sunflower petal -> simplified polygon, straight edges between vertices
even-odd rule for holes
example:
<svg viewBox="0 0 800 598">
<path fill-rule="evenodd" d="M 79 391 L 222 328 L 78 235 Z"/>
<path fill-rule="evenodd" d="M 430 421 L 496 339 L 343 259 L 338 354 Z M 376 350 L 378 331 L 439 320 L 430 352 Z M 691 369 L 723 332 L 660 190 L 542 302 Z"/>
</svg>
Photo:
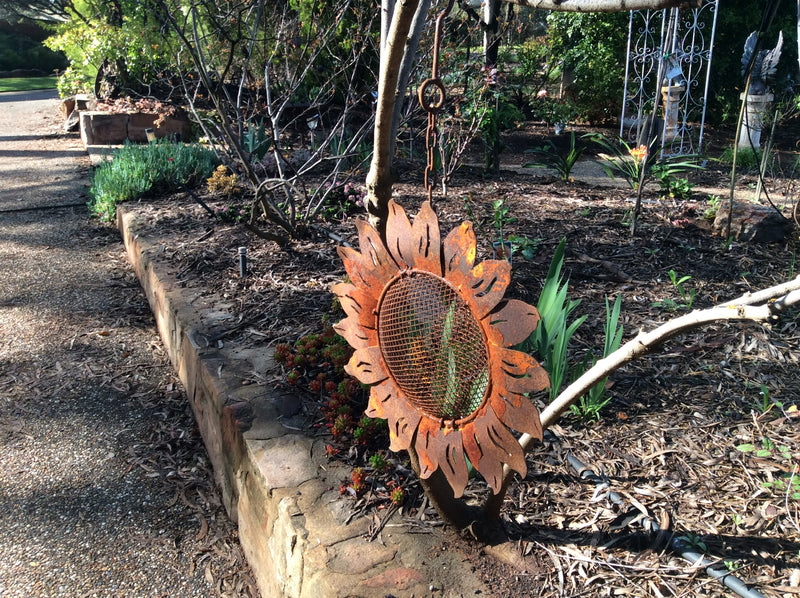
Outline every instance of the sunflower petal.
<svg viewBox="0 0 800 598">
<path fill-rule="evenodd" d="M 547 373 L 532 356 L 526 353 L 510 349 L 496 349 L 493 353 L 493 357 L 491 361 L 491 375 L 494 382 L 510 392 L 519 394 L 539 391 L 550 387 L 550 382 Z"/>
<path fill-rule="evenodd" d="M 376 317 L 375 313 L 377 306 L 377 301 L 376 297 L 366 290 L 349 283 L 337 283 L 331 287 L 331 291 L 337 296 L 343 309 L 348 316 L 357 320 L 360 325 L 369 328 L 376 328 Z"/>
<path fill-rule="evenodd" d="M 412 234 L 412 226 L 403 208 L 398 204 L 391 200 L 388 205 L 389 211 L 386 227 L 386 244 L 389 252 L 400 267 L 415 267 Z"/>
<path fill-rule="evenodd" d="M 430 272 L 438 276 L 442 275 L 440 230 L 437 217 L 430 204 L 427 200 L 422 206 L 420 212 L 415 216 L 412 228 L 412 244 L 411 248 L 414 267 Z"/>
<path fill-rule="evenodd" d="M 388 378 L 381 383 L 371 387 L 368 403 L 365 413 L 368 417 L 374 418 L 387 419 L 387 408 L 391 409 L 392 405 L 392 401 L 397 399 L 397 395 L 396 388 L 392 380 Z"/>
<path fill-rule="evenodd" d="M 480 471 L 480 463 L 483 457 L 483 453 L 480 445 L 475 436 L 475 432 L 472 421 L 462 427 L 462 445 L 468 458 L 474 467 Z"/>
<path fill-rule="evenodd" d="M 334 330 L 347 341 L 349 345 L 355 349 L 360 349 L 365 347 L 377 345 L 377 330 L 370 328 L 366 328 L 359 324 L 358 319 L 349 317 L 342 320 L 333 326 Z"/>
<path fill-rule="evenodd" d="M 397 452 L 408 449 L 411 445 L 420 420 L 422 417 L 420 413 L 412 409 L 402 410 L 402 414 L 394 418 L 389 420 L 390 446 L 390 450 Z"/>
<path fill-rule="evenodd" d="M 501 301 L 510 282 L 511 274 L 511 264 L 504 260 L 485 260 L 472 269 L 470 286 L 471 292 L 469 297 L 475 306 L 476 315 L 480 320 L 487 315 Z"/>
<path fill-rule="evenodd" d="M 527 468 L 524 457 L 524 453 L 518 442 L 490 407 L 486 411 L 484 416 L 473 421 L 472 425 L 483 455 L 476 467 L 492 488 L 495 494 L 499 492 L 502 481 L 502 463 L 506 463 L 524 477 L 527 472 Z"/>
<path fill-rule="evenodd" d="M 479 434 L 485 433 L 483 426 L 476 426 L 476 422 L 485 421 L 485 417 L 488 407 L 484 407 L 482 413 L 478 414 L 477 418 L 463 427 L 462 432 L 462 440 L 464 451 L 472 464 L 480 473 L 493 489 L 499 488 L 502 481 L 503 463 L 501 459 L 493 458 L 494 455 L 485 455 L 484 446 L 488 446 L 488 442 L 479 438 Z"/>
<path fill-rule="evenodd" d="M 492 407 L 498 412 L 498 416 L 502 418 L 503 423 L 509 428 L 521 433 L 526 433 L 535 438 L 542 440 L 543 431 L 539 415 L 539 411 L 529 398 L 523 396 L 521 397 L 503 397 L 502 405 L 504 413 L 500 414 L 496 404 L 492 402 Z"/>
<path fill-rule="evenodd" d="M 463 222 L 459 227 L 454 229 L 448 234 L 443 242 L 444 266 L 444 273 L 446 278 L 457 287 L 469 280 L 471 271 L 476 257 L 476 237 L 471 223 Z"/>
<path fill-rule="evenodd" d="M 455 498 L 461 498 L 468 481 L 468 472 L 465 459 L 461 433 L 451 431 L 449 434 L 441 428 L 429 434 L 428 443 L 424 450 L 431 458 L 431 462 L 436 462 L 453 490 Z M 421 460 L 421 454 L 423 450 L 418 441 L 416 447 Z M 432 471 L 426 475 L 419 474 L 424 478 L 430 475 Z"/>
<path fill-rule="evenodd" d="M 345 371 L 350 375 L 356 378 L 361 382 L 369 385 L 384 381 L 389 377 L 383 365 L 379 346 L 361 348 L 356 350 L 345 367 Z"/>
<path fill-rule="evenodd" d="M 476 468 L 496 495 L 502 485 L 503 473 L 503 462 L 487 456 L 482 461 L 482 468 Z"/>
<path fill-rule="evenodd" d="M 420 413 L 412 407 L 401 397 L 395 384 L 390 378 L 372 387 L 368 404 L 365 414 L 370 417 L 375 418 L 387 419 L 390 436 L 390 449 L 396 452 L 408 449 L 411 445 L 417 426 L 421 417 Z"/>
<path fill-rule="evenodd" d="M 364 219 L 357 219 L 356 224 L 359 235 L 360 253 L 351 248 L 339 247 L 337 251 L 342 259 L 346 270 L 353 283 L 377 296 L 383 288 L 398 271 L 397 265 L 386 250 L 379 234 Z"/>
<path fill-rule="evenodd" d="M 420 469 L 419 476 L 424 479 L 430 477 L 436 470 L 439 466 L 439 452 L 436 445 L 436 436 L 439 429 L 439 424 L 424 416 L 420 421 L 417 428 L 417 433 L 414 444 L 418 457 Z"/>
<path fill-rule="evenodd" d="M 501 302 L 498 309 L 490 314 L 491 325 L 503 335 L 503 346 L 508 347 L 516 345 L 526 340 L 538 325 L 540 317 L 536 308 L 522 301 L 512 299 Z"/>
</svg>

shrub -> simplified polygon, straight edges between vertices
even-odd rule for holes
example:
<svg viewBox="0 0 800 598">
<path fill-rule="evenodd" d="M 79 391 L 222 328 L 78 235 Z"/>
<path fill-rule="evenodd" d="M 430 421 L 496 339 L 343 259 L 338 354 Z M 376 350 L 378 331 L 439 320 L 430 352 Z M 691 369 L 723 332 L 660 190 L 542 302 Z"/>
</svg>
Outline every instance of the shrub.
<svg viewBox="0 0 800 598">
<path fill-rule="evenodd" d="M 562 70 L 567 96 L 573 101 L 582 117 L 592 122 L 600 122 L 614 119 L 619 116 L 625 66 L 625 55 L 628 15 L 623 13 L 576 13 L 554 12 L 547 15 L 548 39 L 552 55 L 562 58 Z"/>
<path fill-rule="evenodd" d="M 109 221 L 114 218 L 117 203 L 140 198 L 155 189 L 172 190 L 184 185 L 193 187 L 211 176 L 217 161 L 215 154 L 211 151 L 198 145 L 186 145 L 164 140 L 145 145 L 125 144 L 112 161 L 105 162 L 95 170 L 91 180 L 89 209 L 102 220 Z"/>
<path fill-rule="evenodd" d="M 736 155 L 737 169 L 747 172 L 757 172 L 763 157 L 763 151 L 760 149 L 756 149 L 749 147 L 739 147 Z M 733 148 L 726 148 L 720 156 L 720 162 L 727 164 L 733 164 L 733 158 L 734 152 Z"/>
<path fill-rule="evenodd" d="M 58 89 L 61 94 L 92 91 L 97 73 L 105 61 L 114 66 L 116 73 L 115 84 L 123 88 L 146 88 L 170 62 L 172 36 L 162 28 L 160 15 L 154 15 L 154 8 L 146 3 L 98 3 L 85 6 L 84 18 L 74 17 L 53 26 L 54 34 L 44 41 L 45 46 L 66 56 L 70 66 L 62 76 L 64 80 L 59 82 Z"/>
</svg>

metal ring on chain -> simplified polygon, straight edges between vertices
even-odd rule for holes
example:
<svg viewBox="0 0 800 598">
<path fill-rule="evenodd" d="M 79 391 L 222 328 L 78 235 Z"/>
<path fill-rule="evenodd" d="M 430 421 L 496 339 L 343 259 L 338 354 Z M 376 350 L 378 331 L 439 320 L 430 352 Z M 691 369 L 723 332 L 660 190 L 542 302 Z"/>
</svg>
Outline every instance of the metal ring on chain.
<svg viewBox="0 0 800 598">
<path fill-rule="evenodd" d="M 420 86 L 418 92 L 418 97 L 422 108 L 427 112 L 435 112 L 442 108 L 444 104 L 446 96 L 445 88 L 441 80 L 437 78 L 428 78 Z M 436 95 L 429 93 L 431 87 L 435 88 Z M 435 98 L 435 101 L 431 102 L 430 98 Z"/>
</svg>

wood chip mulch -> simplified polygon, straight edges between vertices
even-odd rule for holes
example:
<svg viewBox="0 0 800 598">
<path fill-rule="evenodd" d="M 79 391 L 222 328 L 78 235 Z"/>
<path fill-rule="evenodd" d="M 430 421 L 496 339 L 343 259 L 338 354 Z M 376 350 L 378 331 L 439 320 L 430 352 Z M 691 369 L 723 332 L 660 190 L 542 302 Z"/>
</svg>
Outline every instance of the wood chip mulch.
<svg viewBox="0 0 800 598">
<path fill-rule="evenodd" d="M 669 547 L 677 545 L 692 548 L 770 598 L 800 596 L 800 342 L 800 317 L 790 313 L 771 325 L 714 325 L 668 340 L 658 351 L 612 374 L 607 387 L 612 399 L 596 423 L 567 414 L 529 457 L 529 475 L 511 488 L 502 514 L 508 541 L 496 546 L 479 546 L 467 538 L 454 541 L 499 595 L 576 596 L 729 596 L 731 592 L 705 573 L 703 564 L 686 562 Z M 506 233 L 526 236 L 538 244 L 533 259 L 516 258 L 509 295 L 535 303 L 555 245 L 566 236 L 570 297 L 582 301 L 575 313 L 590 315 L 571 345 L 573 364 L 602 347 L 606 299 L 621 293 L 625 339 L 687 311 L 667 273 L 692 277 L 685 285 L 695 291 L 694 308 L 702 308 L 796 277 L 796 251 L 791 242 L 762 246 L 712 237 L 704 214 L 710 204 L 704 194 L 683 202 L 649 197 L 639 233 L 631 238 L 626 223 L 632 206 L 623 190 L 597 188 L 508 173 L 487 182 L 465 172 L 444 198 L 435 199 L 443 232 L 462 221 L 468 203 L 479 239 L 479 259 L 490 257 L 491 201 L 505 197 L 517 220 Z M 163 241 L 159 259 L 167 260 L 186 285 L 216 295 L 233 318 L 214 332 L 219 340 L 264 347 L 265 352 L 317 329 L 322 316 L 331 312 L 330 286 L 345 274 L 331 238 L 320 234 L 297 242 L 288 253 L 247 233 L 243 227 L 212 220 L 191 199 L 179 195 L 140 206 Z M 394 196 L 413 215 L 424 195 L 415 170 L 404 174 Z M 352 217 L 324 226 L 357 244 Z M 237 248 L 246 245 L 251 271 L 245 280 L 238 278 Z M 404 506 L 410 527 L 419 525 L 426 505 Z M 566 456 L 573 456 L 589 470 L 573 469 Z M 221 198 L 205 197 L 210 206 L 226 204 Z M 673 312 L 665 298 L 678 304 Z M 482 492 L 480 481 L 471 492 Z"/>
</svg>

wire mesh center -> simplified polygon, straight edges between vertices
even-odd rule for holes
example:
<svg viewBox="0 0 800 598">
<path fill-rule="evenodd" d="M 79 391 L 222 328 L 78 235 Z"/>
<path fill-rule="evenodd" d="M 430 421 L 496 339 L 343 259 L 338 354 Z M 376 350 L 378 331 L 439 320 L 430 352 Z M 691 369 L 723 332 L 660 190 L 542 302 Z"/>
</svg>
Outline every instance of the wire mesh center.
<svg viewBox="0 0 800 598">
<path fill-rule="evenodd" d="M 485 396 L 489 381 L 487 348 L 480 326 L 466 303 L 451 286 L 438 276 L 423 272 L 413 272 L 393 280 L 385 292 L 379 308 L 378 333 L 383 358 L 391 376 L 410 402 L 430 417 L 459 420 L 467 417 L 480 407 Z"/>
</svg>

